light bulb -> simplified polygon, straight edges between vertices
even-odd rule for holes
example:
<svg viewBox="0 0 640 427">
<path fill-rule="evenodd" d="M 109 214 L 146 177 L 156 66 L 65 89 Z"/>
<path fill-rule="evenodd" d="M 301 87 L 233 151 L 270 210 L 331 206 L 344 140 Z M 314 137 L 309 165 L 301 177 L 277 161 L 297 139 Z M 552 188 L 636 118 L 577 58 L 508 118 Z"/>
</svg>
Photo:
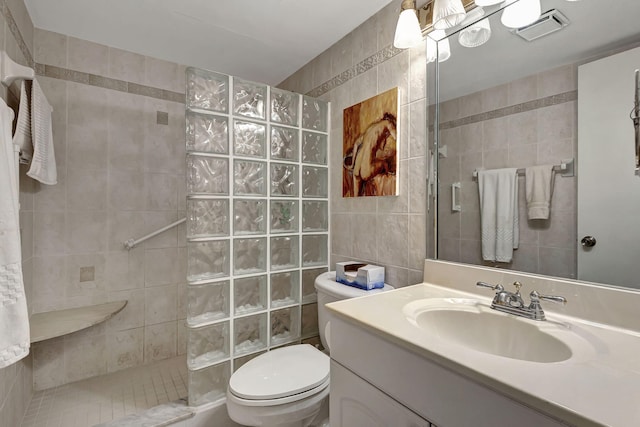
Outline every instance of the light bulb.
<svg viewBox="0 0 640 427">
<path fill-rule="evenodd" d="M 433 29 L 444 29 L 451 28 L 461 23 L 465 18 L 466 12 L 462 3 L 462 0 L 434 0 L 433 15 Z"/>
<path fill-rule="evenodd" d="M 393 43 L 394 47 L 401 49 L 411 48 L 419 44 L 423 40 L 421 31 L 415 9 L 405 9 L 400 13 L 397 24 Z"/>
<path fill-rule="evenodd" d="M 508 5 L 503 11 L 501 17 L 501 21 L 503 25 L 509 28 L 522 28 L 536 21 L 540 17 L 541 11 L 541 7 L 540 0 L 519 0 Z"/>
</svg>

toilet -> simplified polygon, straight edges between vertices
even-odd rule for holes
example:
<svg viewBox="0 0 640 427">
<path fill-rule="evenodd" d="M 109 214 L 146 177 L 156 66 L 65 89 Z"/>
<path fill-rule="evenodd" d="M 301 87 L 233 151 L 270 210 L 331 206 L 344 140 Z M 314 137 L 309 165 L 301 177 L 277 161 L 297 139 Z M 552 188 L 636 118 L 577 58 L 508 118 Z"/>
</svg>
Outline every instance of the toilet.
<svg viewBox="0 0 640 427">
<path fill-rule="evenodd" d="M 242 425 L 267 427 L 272 426 L 287 427 L 328 426 L 329 368 L 330 357 L 309 344 L 299 344 L 276 349 L 256 357 L 242 366 L 231 376 L 227 392 L 227 411 L 232 420 Z M 321 341 L 327 353 L 330 348 L 330 336 L 328 315 L 324 305 L 330 302 L 372 294 L 393 289 L 393 287 L 385 284 L 384 288 L 367 291 L 340 284 L 335 281 L 335 272 L 327 272 L 318 276 L 315 281 L 318 298 L 318 323 Z"/>
</svg>

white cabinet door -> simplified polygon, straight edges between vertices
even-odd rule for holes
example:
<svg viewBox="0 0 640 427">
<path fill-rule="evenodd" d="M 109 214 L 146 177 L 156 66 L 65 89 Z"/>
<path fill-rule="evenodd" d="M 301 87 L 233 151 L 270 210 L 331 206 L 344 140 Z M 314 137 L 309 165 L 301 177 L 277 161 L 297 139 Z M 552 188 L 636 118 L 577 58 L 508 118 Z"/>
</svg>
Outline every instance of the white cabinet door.
<svg viewBox="0 0 640 427">
<path fill-rule="evenodd" d="M 331 360 L 330 426 L 335 427 L 429 427 L 430 423 L 408 409 L 336 362 Z"/>
</svg>

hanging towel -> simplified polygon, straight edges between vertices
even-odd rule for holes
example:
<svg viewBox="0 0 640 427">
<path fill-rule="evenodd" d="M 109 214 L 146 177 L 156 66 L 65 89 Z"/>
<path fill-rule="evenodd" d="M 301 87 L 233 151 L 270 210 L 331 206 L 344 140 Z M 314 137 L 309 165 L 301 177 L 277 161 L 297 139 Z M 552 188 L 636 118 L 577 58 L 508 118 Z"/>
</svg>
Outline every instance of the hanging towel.
<svg viewBox="0 0 640 427">
<path fill-rule="evenodd" d="M 513 255 L 513 249 L 517 249 L 519 244 L 518 195 L 517 169 L 513 168 L 506 169 L 478 171 L 478 182 L 480 201 L 482 256 L 485 261 L 511 262 Z"/>
<path fill-rule="evenodd" d="M 53 185 L 57 183 L 57 174 L 53 142 L 52 123 L 52 109 L 36 79 L 32 80 L 31 95 L 31 133 L 33 142 L 34 152 L 30 168 L 27 175 L 39 181 L 44 184 Z"/>
<path fill-rule="evenodd" d="M 23 80 L 21 84 L 20 97 L 17 122 L 13 139 L 13 143 L 20 148 L 20 162 L 26 164 L 31 162 L 33 155 L 33 146 L 31 130 L 31 118 L 30 95 L 27 89 L 27 83 Z"/>
<path fill-rule="evenodd" d="M 553 190 L 553 182 L 554 178 L 553 165 L 543 165 L 541 166 L 526 167 L 525 172 L 525 193 L 527 205 L 528 217 L 530 220 L 539 219 L 548 219 L 550 211 L 550 202 Z"/>
<path fill-rule="evenodd" d="M 13 113 L 4 101 L 0 99 L 0 247 L 0 369 L 10 365 L 26 356 L 29 351 L 30 342 L 28 314 L 21 267 L 21 249 L 19 227 L 19 205 L 17 165 L 11 133 Z"/>
</svg>

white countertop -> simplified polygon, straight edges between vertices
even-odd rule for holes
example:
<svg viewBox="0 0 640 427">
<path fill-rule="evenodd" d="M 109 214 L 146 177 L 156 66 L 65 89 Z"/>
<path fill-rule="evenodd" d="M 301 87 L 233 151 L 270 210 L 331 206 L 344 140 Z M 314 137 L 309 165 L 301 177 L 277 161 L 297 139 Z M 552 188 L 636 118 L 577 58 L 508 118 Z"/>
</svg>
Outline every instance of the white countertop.
<svg viewBox="0 0 640 427">
<path fill-rule="evenodd" d="M 577 426 L 600 426 L 623 427 L 640 426 L 640 334 L 634 331 L 595 323 L 567 316 L 547 313 L 548 322 L 571 328 L 577 337 L 577 348 L 584 348 L 568 360 L 551 363 L 527 362 L 483 353 L 430 335 L 409 321 L 403 312 L 403 308 L 407 303 L 426 298 L 473 298 L 490 304 L 492 299 L 484 295 L 467 293 L 427 283 L 423 283 L 379 294 L 335 302 L 327 305 L 332 313 L 447 368 L 457 372 L 530 407 Z"/>
</svg>

